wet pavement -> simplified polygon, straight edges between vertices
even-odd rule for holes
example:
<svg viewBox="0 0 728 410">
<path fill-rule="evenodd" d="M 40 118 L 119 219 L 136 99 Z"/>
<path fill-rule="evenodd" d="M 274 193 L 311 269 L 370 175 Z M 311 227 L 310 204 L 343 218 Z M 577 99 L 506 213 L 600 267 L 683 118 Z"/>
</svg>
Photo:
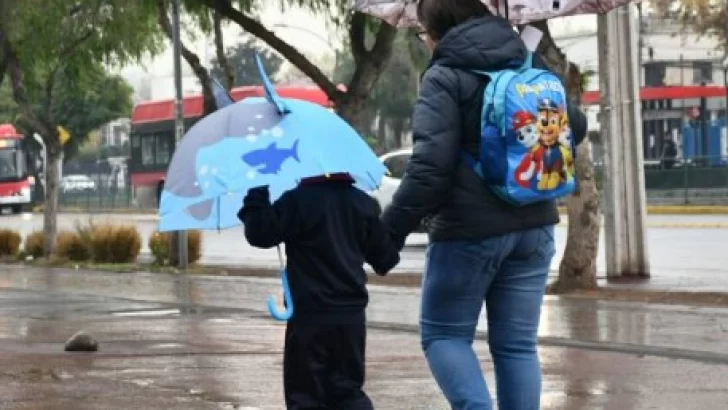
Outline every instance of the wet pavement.
<svg viewBox="0 0 728 410">
<path fill-rule="evenodd" d="M 545 300 L 539 334 L 544 345 L 582 347 L 607 351 L 654 355 L 728 364 L 728 309 L 552 297 Z M 147 273 L 109 273 L 56 269 L 34 268 L 19 265 L 7 266 L 0 265 L 0 289 L 16 289 L 61 292 L 71 294 L 123 298 L 131 301 L 174 304 L 183 309 L 214 308 L 265 314 L 267 295 L 280 293 L 280 283 L 275 279 Z M 420 297 L 418 289 L 371 285 L 370 290 L 370 304 L 367 314 L 372 326 L 381 329 L 416 332 Z M 479 337 L 485 338 L 484 311 L 479 326 Z"/>
<path fill-rule="evenodd" d="M 728 239 L 728 215 L 650 215 L 648 219 L 648 236 L 653 278 L 649 285 L 655 288 L 676 288 L 693 291 L 728 291 L 728 266 L 725 262 L 724 249 Z M 201 264 L 227 266 L 244 266 L 260 268 L 277 268 L 278 263 L 276 250 L 261 250 L 250 247 L 245 240 L 241 227 L 219 232 L 205 232 Z M 136 225 L 144 239 L 143 257 L 149 259 L 146 243 L 150 235 L 156 228 L 155 215 L 61 214 L 58 221 L 60 229 L 74 229 L 75 223 L 86 223 L 91 217 L 96 222 L 132 223 Z M 402 261 L 394 273 L 420 273 L 424 267 L 424 248 L 427 243 L 426 235 L 414 234 L 408 240 L 408 245 L 402 254 Z M 21 215 L 0 217 L 1 226 L 20 231 L 25 235 L 33 230 L 42 228 L 42 215 Z M 566 228 L 562 225 L 556 229 L 557 254 L 561 255 L 565 246 Z M 598 261 L 598 270 L 603 273 L 605 269 L 604 246 L 602 240 Z M 552 269 L 558 269 L 559 258 L 555 258 Z"/>
<path fill-rule="evenodd" d="M 255 312 L 149 301 L 133 301 L 116 297 L 70 293 L 63 289 L 65 279 L 55 282 L 55 290 L 10 289 L 6 280 L 0 293 L 0 409 L 66 410 L 131 409 L 282 409 L 281 363 L 283 326 Z M 637 410 L 725 409 L 728 405 L 728 373 L 726 365 L 634 354 L 597 351 L 571 347 L 541 347 L 540 354 L 544 371 L 542 408 L 572 410 L 590 409 Z M 416 334 L 373 327 L 368 334 L 367 389 L 378 409 L 447 409 L 446 405 L 426 366 Z M 91 354 L 63 353 L 63 341 L 79 329 L 85 329 L 100 340 L 100 352 Z M 487 345 L 481 339 L 475 344 L 489 381 L 493 382 L 492 362 L 487 359 Z M 155 292 L 145 286 L 161 282 L 142 281 L 137 298 L 141 299 Z M 128 276 L 116 279 L 124 293 L 131 287 Z M 36 279 L 30 277 L 26 284 L 40 285 Z"/>
</svg>

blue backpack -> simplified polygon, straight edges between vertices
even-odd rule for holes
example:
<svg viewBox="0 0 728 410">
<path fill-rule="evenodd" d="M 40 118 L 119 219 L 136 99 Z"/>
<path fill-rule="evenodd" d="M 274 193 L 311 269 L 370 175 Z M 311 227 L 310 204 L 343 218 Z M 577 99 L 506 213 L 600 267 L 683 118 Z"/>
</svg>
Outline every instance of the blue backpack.
<svg viewBox="0 0 728 410">
<path fill-rule="evenodd" d="M 576 151 L 573 135 L 570 129 L 567 115 L 565 90 L 559 78 L 550 71 L 532 68 L 532 54 L 529 54 L 522 67 L 494 72 L 475 71 L 476 74 L 487 76 L 489 80 L 484 92 L 481 127 L 480 153 L 477 159 L 463 152 L 462 156 L 465 163 L 483 178 L 492 191 L 508 203 L 518 206 L 556 199 L 570 194 L 575 190 L 574 163 Z"/>
</svg>

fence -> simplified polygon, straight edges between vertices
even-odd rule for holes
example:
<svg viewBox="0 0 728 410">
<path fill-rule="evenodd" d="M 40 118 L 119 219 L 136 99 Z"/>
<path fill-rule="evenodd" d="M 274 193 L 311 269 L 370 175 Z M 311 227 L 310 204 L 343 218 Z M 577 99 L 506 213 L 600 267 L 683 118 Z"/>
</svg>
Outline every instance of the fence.
<svg viewBox="0 0 728 410">
<path fill-rule="evenodd" d="M 645 161 L 645 185 L 647 202 L 651 204 L 690 205 L 728 205 L 728 156 L 714 157 L 700 157 L 687 160 L 679 159 L 668 161 L 663 160 Z M 603 166 L 595 166 L 596 176 L 599 186 L 603 188 Z"/>
<path fill-rule="evenodd" d="M 61 207 L 76 208 L 87 210 L 111 210 L 131 207 L 133 203 L 132 189 L 127 178 L 120 177 L 116 174 L 105 173 L 87 175 L 81 174 L 64 176 L 61 181 L 59 203 Z"/>
<path fill-rule="evenodd" d="M 648 204 L 680 205 L 728 205 L 728 156 L 685 160 L 677 159 L 672 162 L 666 161 L 645 161 L 645 183 Z M 110 174 L 94 174 L 66 176 L 61 186 L 61 195 L 58 201 L 62 207 L 81 209 L 91 211 L 109 211 L 121 209 L 139 208 L 139 201 L 135 200 L 128 178 L 115 177 Z M 602 164 L 598 162 L 595 166 L 595 176 L 599 187 L 603 190 L 604 170 Z"/>
</svg>

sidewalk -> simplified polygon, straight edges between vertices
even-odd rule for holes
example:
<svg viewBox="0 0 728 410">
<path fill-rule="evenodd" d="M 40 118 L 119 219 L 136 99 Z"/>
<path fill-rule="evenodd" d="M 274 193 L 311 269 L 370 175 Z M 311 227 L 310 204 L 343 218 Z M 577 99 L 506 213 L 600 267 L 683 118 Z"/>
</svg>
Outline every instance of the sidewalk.
<svg viewBox="0 0 728 410">
<path fill-rule="evenodd" d="M 283 326 L 253 313 L 212 308 L 179 309 L 173 303 L 133 302 L 124 299 L 73 294 L 59 291 L 0 289 L 0 394 L 3 398 L 0 408 L 44 410 L 151 409 L 201 410 L 214 409 L 262 410 L 283 408 L 281 378 Z M 717 410 L 728 407 L 728 373 L 725 366 L 637 355 L 592 351 L 575 348 L 544 347 L 539 350 L 544 369 L 542 410 L 618 409 L 623 410 L 661 409 L 666 410 L 698 409 Z M 448 408 L 428 370 L 414 333 L 370 329 L 368 337 L 367 390 L 379 410 L 444 410 Z M 69 354 L 61 352 L 63 341 L 81 327 L 93 334 L 100 340 L 100 352 L 93 354 Z M 476 347 L 493 392 L 493 370 L 484 341 L 476 341 Z M 63 284 L 67 274 L 55 272 L 62 281 L 48 283 Z M 217 290 L 225 293 L 226 285 Z"/>
<path fill-rule="evenodd" d="M 552 297 L 547 297 L 544 307 L 540 332 L 543 344 L 551 346 L 572 346 L 611 351 L 728 363 L 728 309 L 679 306 Z M 0 288 L 12 289 L 45 290 L 123 298 L 141 301 L 233 309 L 266 314 L 265 301 L 268 295 L 280 293 L 280 282 L 276 279 L 190 275 L 104 273 L 61 269 L 41 269 L 18 265 L 0 265 L 6 272 L 0 276 Z M 368 317 L 372 326 L 382 329 L 415 332 L 417 328 L 419 305 L 419 289 L 413 288 L 370 286 L 370 303 Z M 485 337 L 485 325 L 481 322 L 479 329 L 481 338 Z"/>
</svg>

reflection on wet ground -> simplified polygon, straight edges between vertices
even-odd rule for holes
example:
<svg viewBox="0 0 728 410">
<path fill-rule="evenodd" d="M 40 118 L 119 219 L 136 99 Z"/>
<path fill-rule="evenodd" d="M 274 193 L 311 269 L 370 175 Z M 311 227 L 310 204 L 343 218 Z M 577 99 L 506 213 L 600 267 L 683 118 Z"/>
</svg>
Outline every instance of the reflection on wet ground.
<svg viewBox="0 0 728 410">
<path fill-rule="evenodd" d="M 576 340 L 593 348 L 649 354 L 663 354 L 671 357 L 693 358 L 728 363 L 728 309 L 638 304 L 640 303 L 565 299 L 549 297 L 544 306 L 540 334 L 547 342 L 559 345 L 568 340 Z M 70 293 L 120 297 L 136 300 L 178 304 L 183 313 L 194 312 L 198 305 L 255 312 L 264 312 L 266 295 L 280 290 L 278 280 L 255 278 L 190 276 L 185 275 L 96 273 L 59 269 L 41 269 L 18 266 L 6 266 L 7 273 L 0 277 L 0 288 L 18 288 L 61 291 Z M 415 328 L 418 322 L 419 293 L 416 289 L 372 286 L 368 318 L 373 324 L 398 328 Z M 478 330 L 485 331 L 485 325 L 481 323 Z"/>
<path fill-rule="evenodd" d="M 3 399 L 0 408 L 73 410 L 102 409 L 282 409 L 281 362 L 283 327 L 260 314 L 208 307 L 186 310 L 169 303 L 131 301 L 112 297 L 76 295 L 53 291 L 4 289 L 0 291 L 0 395 Z M 541 348 L 541 357 L 544 367 L 543 409 L 665 409 L 724 409 L 728 404 L 728 374 L 726 367 L 696 362 L 567 348 Z M 369 331 L 367 387 L 378 409 L 447 409 L 446 405 L 426 366 L 415 333 L 375 330 Z M 102 348 L 98 354 L 68 354 L 62 352 L 64 340 L 79 329 L 85 329 L 99 339 Z M 478 340 L 476 347 L 482 357 L 487 358 L 487 344 Z M 492 362 L 484 359 L 483 364 L 492 387 Z"/>
</svg>

